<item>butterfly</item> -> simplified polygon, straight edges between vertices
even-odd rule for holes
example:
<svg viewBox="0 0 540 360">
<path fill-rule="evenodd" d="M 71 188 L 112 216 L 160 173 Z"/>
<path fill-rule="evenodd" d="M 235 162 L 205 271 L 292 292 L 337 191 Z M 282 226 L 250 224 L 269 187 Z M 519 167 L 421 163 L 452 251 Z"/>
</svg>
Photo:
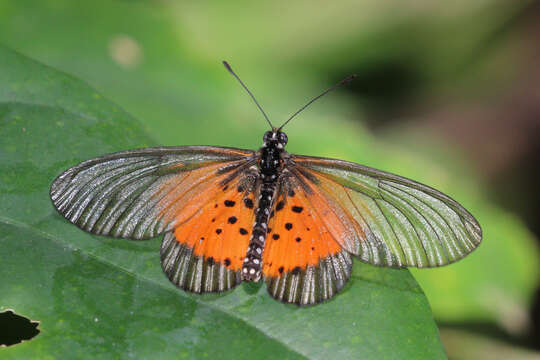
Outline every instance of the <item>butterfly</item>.
<svg viewBox="0 0 540 360">
<path fill-rule="evenodd" d="M 285 149 L 288 139 L 283 129 L 288 122 L 315 100 L 353 78 L 349 77 L 311 100 L 278 128 L 274 127 L 253 95 L 228 64 L 223 62 L 227 69 L 246 90 L 272 128 L 264 134 L 262 147 L 256 151 L 210 146 L 155 147 L 114 153 L 85 161 L 65 171 L 52 183 L 50 195 L 55 208 L 69 221 L 90 233 L 134 240 L 148 239 L 164 234 L 160 251 L 162 268 L 169 280 L 180 288 L 195 293 L 210 293 L 230 290 L 244 281 L 253 282 L 264 280 L 270 295 L 279 301 L 301 305 L 312 305 L 331 299 L 345 286 L 352 273 L 353 256 L 369 264 L 394 268 L 443 266 L 463 258 L 481 244 L 482 229 L 472 215 L 453 199 L 430 187 L 403 177 L 347 161 L 289 154 Z"/>
</svg>

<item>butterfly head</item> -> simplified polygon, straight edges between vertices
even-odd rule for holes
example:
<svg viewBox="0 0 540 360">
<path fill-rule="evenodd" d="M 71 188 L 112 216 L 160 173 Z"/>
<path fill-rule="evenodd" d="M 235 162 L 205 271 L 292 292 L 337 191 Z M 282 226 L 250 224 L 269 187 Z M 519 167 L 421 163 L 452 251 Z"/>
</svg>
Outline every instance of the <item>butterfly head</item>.
<svg viewBox="0 0 540 360">
<path fill-rule="evenodd" d="M 271 130 L 273 131 L 268 131 L 264 134 L 263 139 L 263 147 L 274 147 L 281 150 L 285 147 L 288 141 L 288 137 L 285 133 L 278 130 Z"/>
</svg>

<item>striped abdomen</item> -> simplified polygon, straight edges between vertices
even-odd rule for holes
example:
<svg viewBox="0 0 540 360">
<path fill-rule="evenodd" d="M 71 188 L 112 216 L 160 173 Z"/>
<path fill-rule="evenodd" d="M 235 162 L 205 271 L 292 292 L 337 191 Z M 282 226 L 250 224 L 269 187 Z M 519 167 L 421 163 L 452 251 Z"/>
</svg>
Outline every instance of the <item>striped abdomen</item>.
<svg viewBox="0 0 540 360">
<path fill-rule="evenodd" d="M 276 182 L 263 182 L 261 186 L 260 197 L 258 207 L 255 211 L 255 221 L 246 256 L 244 260 L 242 271 L 242 276 L 243 280 L 252 281 L 257 281 L 261 278 L 262 262 L 262 256 L 265 246 L 267 230 L 268 230 L 268 220 L 269 220 L 276 189 Z"/>
</svg>

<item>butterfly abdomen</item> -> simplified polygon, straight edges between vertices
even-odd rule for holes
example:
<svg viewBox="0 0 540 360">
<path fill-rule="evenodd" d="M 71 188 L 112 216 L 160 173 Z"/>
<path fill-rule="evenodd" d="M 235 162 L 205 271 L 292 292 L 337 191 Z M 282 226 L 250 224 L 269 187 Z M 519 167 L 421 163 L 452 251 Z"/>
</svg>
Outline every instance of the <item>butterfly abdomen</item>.
<svg viewBox="0 0 540 360">
<path fill-rule="evenodd" d="M 255 211 L 255 220 L 246 256 L 244 262 L 242 272 L 242 279 L 249 281 L 257 281 L 261 278 L 262 262 L 262 258 L 265 247 L 268 224 L 276 187 L 276 182 L 266 183 L 263 182 L 260 193 L 259 205 Z"/>
</svg>

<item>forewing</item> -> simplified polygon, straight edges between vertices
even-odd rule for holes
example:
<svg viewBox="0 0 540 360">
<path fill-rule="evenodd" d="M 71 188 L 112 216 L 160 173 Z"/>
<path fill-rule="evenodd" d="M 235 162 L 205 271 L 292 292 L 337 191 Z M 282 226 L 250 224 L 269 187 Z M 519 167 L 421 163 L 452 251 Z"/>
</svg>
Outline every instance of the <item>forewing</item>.
<svg viewBox="0 0 540 360">
<path fill-rule="evenodd" d="M 134 239 L 150 238 L 174 228 L 178 223 L 178 209 L 188 202 L 195 196 L 203 193 L 208 183 L 224 180 L 247 165 L 253 156 L 253 152 L 245 150 L 204 146 L 187 146 L 185 147 L 166 147 L 135 150 L 111 154 L 86 161 L 69 169 L 60 175 L 52 184 L 50 194 L 53 204 L 60 213 L 70 221 L 84 230 L 95 234 Z M 190 211 L 194 212 L 198 209 L 192 207 Z"/>
<path fill-rule="evenodd" d="M 432 188 L 402 177 L 353 163 L 337 160 L 300 156 L 292 156 L 294 172 L 312 186 L 315 186 L 328 201 L 339 205 L 349 220 L 354 222 L 359 236 L 358 250 L 352 253 L 359 256 L 363 261 L 377 265 L 395 267 L 433 267 L 445 265 L 461 259 L 475 249 L 481 242 L 482 232 L 478 223 L 472 215 L 453 199 Z"/>
<path fill-rule="evenodd" d="M 294 178 L 290 177 L 282 185 L 269 224 L 266 247 L 263 256 L 263 272 L 267 284 L 268 292 L 275 298 L 281 301 L 303 305 L 315 304 L 331 298 L 343 288 L 351 274 L 352 260 L 349 254 L 337 240 L 335 235 L 348 231 L 332 211 L 328 204 L 318 204 L 313 202 L 313 190 L 304 186 Z"/>
<path fill-rule="evenodd" d="M 225 185 L 221 182 L 213 183 L 203 192 L 211 195 L 202 201 L 204 205 L 200 206 L 201 198 L 194 197 L 180 209 L 176 215 L 176 221 L 179 225 L 172 231 L 165 234 L 161 249 L 161 261 L 163 270 L 171 282 L 183 289 L 198 293 L 225 291 L 235 286 L 241 282 L 240 272 L 247 249 L 254 219 L 255 197 L 255 178 L 243 172 L 232 179 Z M 192 214 L 189 209 L 200 208 Z"/>
</svg>

